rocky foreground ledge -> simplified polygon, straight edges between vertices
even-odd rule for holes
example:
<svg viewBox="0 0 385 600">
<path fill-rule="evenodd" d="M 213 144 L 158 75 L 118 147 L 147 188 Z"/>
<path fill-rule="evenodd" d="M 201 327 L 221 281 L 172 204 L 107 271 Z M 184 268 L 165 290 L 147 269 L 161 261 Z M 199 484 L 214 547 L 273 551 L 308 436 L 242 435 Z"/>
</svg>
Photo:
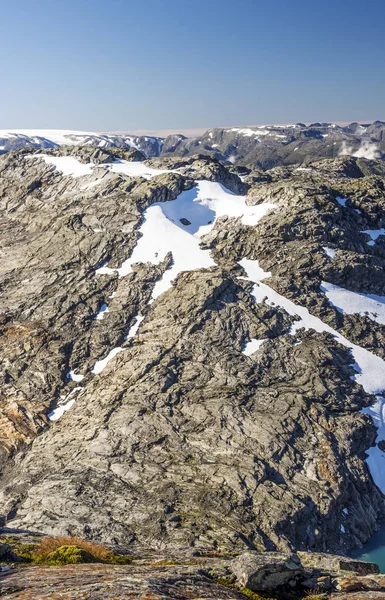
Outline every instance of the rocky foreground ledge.
<svg viewBox="0 0 385 600">
<path fill-rule="evenodd" d="M 229 553 L 212 552 L 167 556 L 151 553 L 145 556 L 127 556 L 111 554 L 109 558 L 118 559 L 127 564 L 105 564 L 106 557 L 100 554 L 98 559 L 83 550 L 81 559 L 74 551 L 77 546 L 62 546 L 55 554 L 69 557 L 71 547 L 73 564 L 52 565 L 27 563 L 25 550 L 34 545 L 8 538 L 1 537 L 11 543 L 0 543 L 0 595 L 3 600 L 84 599 L 137 599 L 156 600 L 167 599 L 180 600 L 239 599 L 250 598 L 254 600 L 297 600 L 304 598 L 315 600 L 339 599 L 358 600 L 385 599 L 385 575 L 381 575 L 376 564 L 323 553 L 311 553 L 301 552 L 289 554 L 274 552 L 262 552 L 249 551 L 236 556 Z M 78 560 L 86 560 L 88 564 L 77 564 Z M 95 545 L 95 549 L 101 551 L 104 547 Z"/>
</svg>

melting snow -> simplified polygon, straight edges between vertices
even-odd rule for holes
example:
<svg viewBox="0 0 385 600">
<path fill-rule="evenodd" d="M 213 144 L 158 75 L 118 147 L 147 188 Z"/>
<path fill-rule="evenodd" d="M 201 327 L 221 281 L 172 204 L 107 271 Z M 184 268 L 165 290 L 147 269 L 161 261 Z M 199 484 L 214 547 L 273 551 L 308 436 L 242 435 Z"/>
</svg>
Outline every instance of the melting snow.
<svg viewBox="0 0 385 600">
<path fill-rule="evenodd" d="M 271 275 L 263 271 L 259 266 L 258 261 L 254 261 L 247 259 L 243 259 L 239 264 L 244 268 L 248 275 L 249 279 L 255 283 L 252 293 L 258 303 L 264 301 L 268 304 L 278 306 L 284 309 L 289 315 L 299 317 L 299 320 L 292 325 L 290 333 L 293 334 L 301 328 L 310 329 L 320 332 L 326 332 L 332 334 L 338 342 L 352 350 L 353 357 L 356 361 L 354 367 L 357 372 L 355 380 L 364 387 L 365 391 L 370 394 L 379 394 L 385 390 L 385 361 L 367 350 L 350 342 L 337 331 L 326 324 L 320 319 L 310 314 L 307 308 L 298 305 L 278 293 L 261 281 Z"/>
<path fill-rule="evenodd" d="M 117 173 L 122 173 L 128 175 L 132 177 L 136 177 L 140 176 L 146 179 L 150 179 L 155 176 L 165 173 L 172 172 L 164 169 L 157 169 L 147 166 L 141 162 L 132 162 L 121 160 L 117 160 L 112 163 L 108 163 L 107 165 L 110 171 Z"/>
<path fill-rule="evenodd" d="M 70 175 L 74 177 L 78 177 L 92 174 L 92 169 L 93 165 L 90 163 L 85 165 L 75 158 L 70 156 L 61 156 L 59 157 L 42 154 L 34 154 L 32 155 L 27 155 L 26 157 L 27 159 L 36 158 L 40 158 L 44 160 L 46 164 L 55 166 L 57 170 L 61 172 L 64 176 Z"/>
<path fill-rule="evenodd" d="M 337 308 L 337 310 L 343 314 L 358 314 L 362 316 L 366 316 L 372 320 L 380 324 L 385 325 L 385 296 L 379 296 L 372 294 L 367 294 L 359 293 L 348 290 L 327 282 L 322 282 L 321 289 L 326 295 L 331 305 Z"/>
<path fill-rule="evenodd" d="M 385 454 L 377 445 L 367 450 L 368 457 L 367 462 L 374 481 L 385 495 Z M 371 416 L 375 426 L 378 428 L 378 435 L 376 441 L 377 442 L 385 440 L 385 398 L 382 396 L 378 396 L 375 404 L 361 411 Z"/>
</svg>

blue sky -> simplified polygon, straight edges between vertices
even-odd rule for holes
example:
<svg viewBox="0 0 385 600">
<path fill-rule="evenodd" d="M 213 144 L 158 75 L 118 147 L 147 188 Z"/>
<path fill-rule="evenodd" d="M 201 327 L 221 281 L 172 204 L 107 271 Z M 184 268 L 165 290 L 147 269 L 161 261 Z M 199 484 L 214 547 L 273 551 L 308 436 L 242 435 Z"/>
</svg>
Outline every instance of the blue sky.
<svg viewBox="0 0 385 600">
<path fill-rule="evenodd" d="M 100 130 L 174 129 L 303 121 L 340 121 L 385 119 L 385 43 L 384 38 L 385 0 L 204 0 L 15 0 L 0 0 L 1 15 L 0 28 L 0 128 L 60 128 Z"/>
</svg>

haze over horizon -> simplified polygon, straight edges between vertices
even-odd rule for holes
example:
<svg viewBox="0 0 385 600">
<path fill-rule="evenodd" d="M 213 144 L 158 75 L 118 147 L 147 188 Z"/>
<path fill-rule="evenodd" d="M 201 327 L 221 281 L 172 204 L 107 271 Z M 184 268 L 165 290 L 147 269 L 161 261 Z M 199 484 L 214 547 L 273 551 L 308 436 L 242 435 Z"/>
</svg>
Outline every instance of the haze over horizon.
<svg viewBox="0 0 385 600">
<path fill-rule="evenodd" d="M 0 63 L 2 90 L 0 129 L 68 129 L 92 131 L 186 130 L 243 125 L 325 121 L 332 122 L 371 121 L 382 118 L 385 87 L 383 75 L 384 48 L 382 26 L 385 15 L 385 4 L 377 0 L 370 0 L 364 5 L 357 0 L 322 1 L 314 5 L 298 0 L 289 3 L 279 0 L 270 6 L 259 0 L 240 0 L 235 4 L 227 0 L 212 0 L 208 5 L 204 1 L 150 0 L 145 4 L 120 0 L 111 0 L 107 6 L 100 0 L 68 0 L 62 5 L 45 0 L 34 3 L 21 1 L 3 5 L 1 31 L 3 59 Z"/>
</svg>

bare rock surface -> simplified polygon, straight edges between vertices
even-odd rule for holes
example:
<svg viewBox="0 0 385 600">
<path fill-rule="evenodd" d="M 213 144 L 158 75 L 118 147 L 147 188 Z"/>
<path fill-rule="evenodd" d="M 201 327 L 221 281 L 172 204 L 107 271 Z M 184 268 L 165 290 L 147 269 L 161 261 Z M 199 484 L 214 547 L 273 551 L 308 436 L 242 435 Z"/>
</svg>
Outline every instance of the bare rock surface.
<svg viewBox="0 0 385 600">
<path fill-rule="evenodd" d="M 273 300 L 254 299 L 252 283 L 240 261 L 258 261 L 269 290 L 302 306 L 325 325 L 384 359 L 385 326 L 372 314 L 346 314 L 331 304 L 320 286 L 324 280 L 358 294 L 385 295 L 385 238 L 380 233 L 374 241 L 367 232 L 385 227 L 385 185 L 379 162 L 346 157 L 313 163 L 304 170 L 286 166 L 244 175 L 204 156 L 137 161 L 133 155 L 120 158 L 100 148 L 82 147 L 78 162 L 76 148 L 55 148 L 44 158 L 34 151 L 4 154 L 0 159 L 1 254 L 0 267 L 1 302 L 0 503 L 9 526 L 58 535 L 70 534 L 131 548 L 175 549 L 179 548 L 278 551 L 307 550 L 343 553 L 367 540 L 385 516 L 384 497 L 368 470 L 366 451 L 376 444 L 377 432 L 369 415 L 362 412 L 376 401 L 358 382 L 351 351 L 329 331 L 294 327 L 298 319 Z M 200 179 L 231 188 L 238 203 L 256 209 L 268 201 L 273 206 L 253 225 L 238 214 L 225 214 L 203 225 L 209 227 L 199 243 L 212 262 L 206 267 L 183 269 L 164 292 L 153 298 L 155 286 L 172 267 L 176 257 L 166 253 L 159 262 L 138 262 L 123 276 L 120 269 L 139 243 L 149 207 L 172 204 L 184 191 L 193 194 Z M 190 213 L 168 218 L 185 232 L 191 225 Z M 59 166 L 75 160 L 77 173 L 64 175 Z M 65 405 L 67 410 L 58 421 L 50 421 L 53 411 Z M 213 193 L 211 187 L 199 209 L 205 211 Z M 261 343 L 249 354 L 244 348 L 253 340 Z M 94 367 L 115 352 L 101 372 Z"/>
<path fill-rule="evenodd" d="M 236 591 L 217 584 L 197 567 L 185 566 L 159 566 L 155 564 L 125 567 L 110 565 L 69 565 L 62 567 L 31 567 L 0 573 L 0 586 L 2 600 L 25 600 L 78 600 L 82 599 L 93 600 L 141 599 L 152 600 L 162 600 L 166 598 L 174 600 L 241 600 L 246 597 Z"/>
</svg>

